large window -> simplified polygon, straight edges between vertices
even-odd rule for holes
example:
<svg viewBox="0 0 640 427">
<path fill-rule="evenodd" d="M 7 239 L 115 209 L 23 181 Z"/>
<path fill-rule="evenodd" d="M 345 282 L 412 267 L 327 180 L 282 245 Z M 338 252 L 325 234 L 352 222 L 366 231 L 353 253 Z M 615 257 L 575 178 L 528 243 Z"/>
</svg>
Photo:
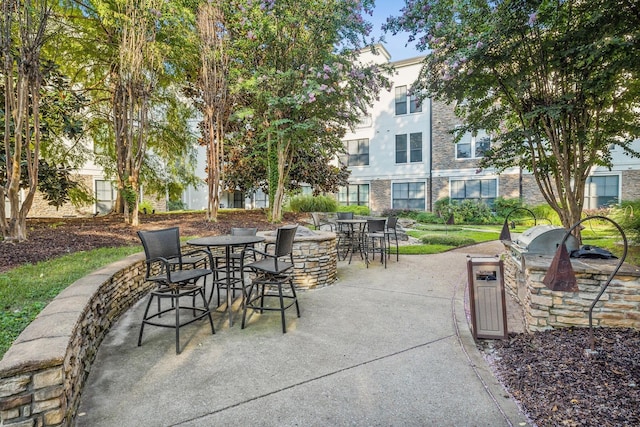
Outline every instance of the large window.
<svg viewBox="0 0 640 427">
<path fill-rule="evenodd" d="M 394 183 L 392 187 L 392 205 L 393 209 L 401 209 L 424 210 L 426 197 L 425 184 L 424 182 L 415 182 L 411 183 Z"/>
<path fill-rule="evenodd" d="M 402 115 L 407 114 L 407 103 L 409 106 L 409 113 L 414 113 L 422 111 L 422 106 L 420 101 L 415 94 L 408 95 L 407 86 L 399 86 L 395 88 L 395 115 Z"/>
<path fill-rule="evenodd" d="M 102 180 L 96 180 L 95 183 L 96 209 L 96 213 L 103 214 L 109 213 L 113 209 L 114 203 L 116 199 L 116 189 L 112 181 Z"/>
<path fill-rule="evenodd" d="M 472 200 L 486 203 L 491 206 L 497 196 L 497 179 L 469 179 L 467 180 L 451 180 L 451 200 L 455 200 L 459 201 L 466 200 Z"/>
<path fill-rule="evenodd" d="M 407 135 L 396 135 L 396 142 L 395 146 L 396 156 L 396 163 L 418 162 L 422 162 L 422 133 L 411 133 L 409 136 L 409 146 L 407 146 Z"/>
<path fill-rule="evenodd" d="M 584 209 L 596 209 L 608 206 L 619 202 L 619 175 L 611 175 L 609 176 L 591 176 L 587 178 L 585 190 L 585 198 Z"/>
<path fill-rule="evenodd" d="M 354 205 L 369 206 L 369 184 L 354 184 L 346 186 L 340 188 L 338 194 L 338 204 L 345 206 Z"/>
<path fill-rule="evenodd" d="M 471 133 L 467 133 L 456 145 L 456 158 L 460 159 L 481 158 L 490 147 L 491 143 L 490 137 L 483 133 L 472 137 Z"/>
<path fill-rule="evenodd" d="M 341 157 L 341 162 L 348 166 L 360 166 L 369 165 L 369 139 L 358 139 L 356 140 L 349 140 L 345 142 L 347 153 L 346 155 Z"/>
</svg>

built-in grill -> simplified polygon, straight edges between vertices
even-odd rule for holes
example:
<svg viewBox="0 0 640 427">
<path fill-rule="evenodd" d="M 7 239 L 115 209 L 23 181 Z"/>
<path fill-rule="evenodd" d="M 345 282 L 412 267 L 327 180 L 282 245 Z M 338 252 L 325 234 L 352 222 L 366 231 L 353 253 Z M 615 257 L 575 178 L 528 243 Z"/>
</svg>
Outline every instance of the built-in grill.
<svg viewBox="0 0 640 427">
<path fill-rule="evenodd" d="M 511 255 L 519 266 L 521 270 L 524 266 L 523 254 L 534 254 L 547 255 L 551 257 L 555 254 L 557 248 L 565 236 L 567 230 L 559 226 L 547 225 L 537 225 L 526 230 L 511 242 Z M 565 243 L 569 253 L 579 248 L 578 240 L 573 235 L 569 235 Z"/>
</svg>

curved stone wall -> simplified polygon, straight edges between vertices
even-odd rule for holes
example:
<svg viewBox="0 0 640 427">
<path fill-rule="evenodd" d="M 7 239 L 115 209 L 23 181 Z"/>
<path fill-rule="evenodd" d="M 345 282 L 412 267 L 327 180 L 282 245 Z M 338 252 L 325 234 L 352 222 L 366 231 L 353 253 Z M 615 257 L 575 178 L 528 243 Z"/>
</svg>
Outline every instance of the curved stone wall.
<svg viewBox="0 0 640 427">
<path fill-rule="evenodd" d="M 305 290 L 318 288 L 333 284 L 337 279 L 337 264 L 336 233 L 325 231 L 312 231 L 300 226 L 301 233 L 297 234 L 294 241 L 293 254 L 295 266 L 293 275 L 296 288 Z M 275 231 L 257 233 L 265 237 L 265 243 L 275 243 Z"/>
</svg>

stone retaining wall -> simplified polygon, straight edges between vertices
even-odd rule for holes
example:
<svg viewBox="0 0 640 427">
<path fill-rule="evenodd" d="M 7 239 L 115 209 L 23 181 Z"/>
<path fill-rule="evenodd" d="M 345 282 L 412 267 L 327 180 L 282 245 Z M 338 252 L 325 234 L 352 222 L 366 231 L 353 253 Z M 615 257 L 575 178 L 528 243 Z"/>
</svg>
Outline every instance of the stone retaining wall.
<svg viewBox="0 0 640 427">
<path fill-rule="evenodd" d="M 332 232 L 315 230 L 312 235 L 296 235 L 293 247 L 294 268 L 293 277 L 294 284 L 297 289 L 308 290 L 326 286 L 334 283 L 337 278 L 337 261 L 336 234 Z M 260 232 L 266 239 L 265 243 L 275 243 L 275 232 Z"/>
<path fill-rule="evenodd" d="M 128 309 L 148 292 L 154 284 L 144 282 L 144 254 L 136 254 L 98 270 L 70 285 L 54 299 L 20 335 L 0 362 L 0 425 L 25 427 L 40 426 L 65 426 L 70 424 L 77 408 L 81 391 L 100 344 L 113 323 Z"/>
<path fill-rule="evenodd" d="M 525 328 L 532 332 L 560 327 L 589 326 L 588 312 L 591 305 L 617 264 L 617 260 L 571 259 L 572 266 L 577 278 L 578 292 L 551 291 L 542 282 L 552 260 L 552 256 L 524 255 L 524 268 L 520 268 L 519 263 L 508 254 L 503 257 L 505 262 L 505 289 L 522 305 L 525 315 Z M 640 269 L 625 263 L 614 277 L 594 308 L 592 314 L 592 326 L 640 328 Z"/>
</svg>

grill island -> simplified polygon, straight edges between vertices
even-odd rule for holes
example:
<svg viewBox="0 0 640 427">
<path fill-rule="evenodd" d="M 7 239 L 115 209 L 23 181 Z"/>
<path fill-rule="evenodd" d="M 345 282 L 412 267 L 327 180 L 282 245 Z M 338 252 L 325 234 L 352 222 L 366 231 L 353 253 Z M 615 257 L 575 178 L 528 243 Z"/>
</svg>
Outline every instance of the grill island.
<svg viewBox="0 0 640 427">
<path fill-rule="evenodd" d="M 537 225 L 526 230 L 510 243 L 510 253 L 521 272 L 525 267 L 524 254 L 532 254 L 543 255 L 553 257 L 557 248 L 564 237 L 567 230 L 559 226 L 547 225 Z M 579 249 L 579 243 L 575 236 L 571 235 L 566 240 L 565 245 L 569 253 L 575 250 Z"/>
</svg>

